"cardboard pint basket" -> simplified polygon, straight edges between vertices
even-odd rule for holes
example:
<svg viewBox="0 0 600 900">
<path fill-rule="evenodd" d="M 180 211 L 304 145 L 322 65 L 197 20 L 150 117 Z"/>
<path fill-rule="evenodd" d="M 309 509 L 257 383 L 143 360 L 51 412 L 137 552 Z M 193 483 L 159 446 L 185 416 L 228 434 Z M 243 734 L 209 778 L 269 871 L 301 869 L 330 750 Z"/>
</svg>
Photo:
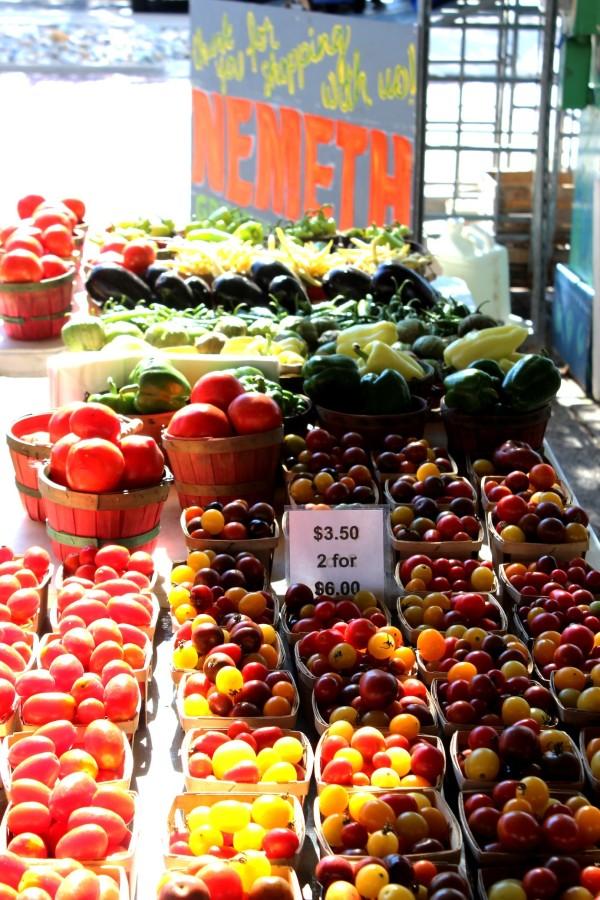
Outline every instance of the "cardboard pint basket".
<svg viewBox="0 0 600 900">
<path fill-rule="evenodd" d="M 35 283 L 12 283 L 0 284 L 0 317 L 3 321 L 4 331 L 9 338 L 26 341 L 39 341 L 58 336 L 71 310 L 75 267 L 64 274 Z"/>
<path fill-rule="evenodd" d="M 156 544 L 160 528 L 160 517 L 173 478 L 166 469 L 162 481 L 151 487 L 100 494 L 73 491 L 52 481 L 46 468 L 39 472 L 40 491 L 44 500 L 47 519 L 46 526 L 54 554 L 62 561 L 76 549 L 88 546 L 99 547 L 107 543 L 117 543 L 131 550 L 144 550 L 151 553 Z"/>
<path fill-rule="evenodd" d="M 167 430 L 163 435 L 163 443 L 175 481 L 175 485 L 182 508 L 193 505 L 201 505 L 216 500 L 225 503 L 235 499 L 244 499 L 250 502 L 272 502 L 284 431 L 281 427 L 262 433 L 221 438 L 183 438 L 170 436 Z"/>
</svg>

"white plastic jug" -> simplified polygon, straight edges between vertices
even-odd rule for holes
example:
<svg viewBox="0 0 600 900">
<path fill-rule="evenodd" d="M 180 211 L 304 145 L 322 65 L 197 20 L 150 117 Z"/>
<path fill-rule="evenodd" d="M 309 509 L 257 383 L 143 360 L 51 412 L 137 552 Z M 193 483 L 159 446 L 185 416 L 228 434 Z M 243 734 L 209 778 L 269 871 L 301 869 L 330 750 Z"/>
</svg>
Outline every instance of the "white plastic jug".
<svg viewBox="0 0 600 900">
<path fill-rule="evenodd" d="M 437 240 L 427 242 L 442 267 L 444 275 L 456 276 L 462 278 L 468 286 L 477 306 L 485 302 L 480 312 L 499 320 L 506 321 L 511 313 L 509 286 L 509 265 L 507 249 L 499 244 L 482 228 L 475 224 L 465 225 L 464 219 L 452 219 L 447 222 L 447 233 Z"/>
</svg>

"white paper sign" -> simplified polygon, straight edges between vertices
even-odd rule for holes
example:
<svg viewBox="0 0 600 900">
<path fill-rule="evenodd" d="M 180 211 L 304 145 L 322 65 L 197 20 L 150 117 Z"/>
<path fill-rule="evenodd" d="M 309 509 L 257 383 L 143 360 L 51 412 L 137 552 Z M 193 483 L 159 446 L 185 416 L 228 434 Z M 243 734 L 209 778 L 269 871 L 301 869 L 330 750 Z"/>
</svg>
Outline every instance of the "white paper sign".
<svg viewBox="0 0 600 900">
<path fill-rule="evenodd" d="M 308 510 L 300 508 L 286 508 L 287 521 L 286 568 L 288 584 L 301 583 L 308 585 L 316 595 L 337 596 L 352 596 L 359 590 L 370 590 L 383 603 L 385 592 L 387 543 L 385 524 L 386 506 L 362 506 L 324 510 Z"/>
</svg>

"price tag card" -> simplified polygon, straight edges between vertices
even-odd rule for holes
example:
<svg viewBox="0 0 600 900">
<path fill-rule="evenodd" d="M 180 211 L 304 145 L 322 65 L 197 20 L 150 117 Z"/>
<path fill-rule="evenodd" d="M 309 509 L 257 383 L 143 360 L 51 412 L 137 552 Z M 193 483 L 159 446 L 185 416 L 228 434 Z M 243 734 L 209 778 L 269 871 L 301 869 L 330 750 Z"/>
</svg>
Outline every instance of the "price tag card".
<svg viewBox="0 0 600 900">
<path fill-rule="evenodd" d="M 310 586 L 315 594 L 331 596 L 352 596 L 360 590 L 370 590 L 383 604 L 385 596 L 387 553 L 385 518 L 387 506 L 353 506 L 328 510 L 311 510 L 287 507 L 286 571 L 288 584 L 299 582 Z"/>
</svg>

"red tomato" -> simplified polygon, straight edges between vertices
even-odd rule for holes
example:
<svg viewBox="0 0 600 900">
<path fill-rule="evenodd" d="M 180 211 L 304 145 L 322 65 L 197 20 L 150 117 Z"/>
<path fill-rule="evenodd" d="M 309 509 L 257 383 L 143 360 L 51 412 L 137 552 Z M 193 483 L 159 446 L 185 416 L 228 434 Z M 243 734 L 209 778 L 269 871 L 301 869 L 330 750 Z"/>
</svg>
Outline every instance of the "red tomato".
<svg viewBox="0 0 600 900">
<path fill-rule="evenodd" d="M 71 230 L 71 220 L 66 213 L 53 209 L 43 209 L 35 213 L 32 220 L 33 224 L 44 231 L 50 227 L 59 224 Z"/>
<path fill-rule="evenodd" d="M 263 848 L 268 859 L 287 859 L 293 856 L 299 847 L 299 839 L 296 833 L 288 828 L 271 828 L 263 838 Z"/>
<path fill-rule="evenodd" d="M 69 264 L 59 257 L 52 254 L 46 254 L 41 257 L 40 261 L 42 266 L 43 274 L 44 279 L 54 278 L 67 273 L 70 268 Z"/>
<path fill-rule="evenodd" d="M 193 387 L 190 399 L 192 403 L 206 403 L 214 405 L 226 412 L 231 402 L 238 396 L 245 393 L 243 386 L 232 374 L 224 372 L 211 372 L 202 376 Z"/>
<path fill-rule="evenodd" d="M 55 443 L 59 439 L 70 432 L 70 419 L 72 412 L 81 407 L 87 405 L 81 401 L 75 401 L 59 408 L 50 417 L 48 428 L 51 443 Z"/>
<path fill-rule="evenodd" d="M 600 869 L 592 865 L 584 868 L 581 873 L 580 880 L 582 886 L 591 892 L 594 896 L 600 893 Z"/>
<path fill-rule="evenodd" d="M 123 252 L 124 264 L 125 268 L 137 274 L 143 274 L 148 267 L 156 260 L 156 248 L 153 242 L 143 239 L 137 239 L 128 243 Z"/>
<path fill-rule="evenodd" d="M 101 250 L 101 253 L 109 252 L 113 251 L 121 255 L 123 251 L 128 243 L 126 239 L 122 237 L 118 236 L 114 236 L 107 241 L 103 246 Z"/>
<path fill-rule="evenodd" d="M 18 225 L 8 225 L 0 228 L 0 245 L 4 246 L 6 242 L 10 237 L 13 234 L 18 230 L 21 230 Z"/>
<path fill-rule="evenodd" d="M 521 852 L 532 850 L 539 842 L 541 834 L 541 829 L 536 819 L 529 813 L 519 810 L 501 814 L 497 826 L 498 838 L 504 850 Z"/>
<path fill-rule="evenodd" d="M 233 427 L 238 434 L 250 434 L 269 431 L 281 426 L 283 419 L 280 408 L 276 402 L 265 394 L 255 393 L 244 393 L 234 399 L 228 408 L 227 413 Z"/>
<path fill-rule="evenodd" d="M 132 435 L 121 439 L 120 448 L 125 461 L 125 469 L 122 486 L 129 489 L 145 487 L 159 483 L 163 475 L 164 467 L 164 456 L 154 439 L 144 435 Z"/>
<path fill-rule="evenodd" d="M 79 442 L 80 438 L 76 435 L 72 433 L 65 434 L 53 445 L 50 456 L 50 466 L 49 475 L 52 480 L 62 485 L 66 485 L 67 481 L 66 476 L 66 466 L 67 456 L 72 446 Z"/>
<path fill-rule="evenodd" d="M 228 419 L 224 412 L 217 407 L 206 403 L 193 403 L 175 412 L 168 427 L 168 434 L 172 436 L 196 438 L 203 437 L 228 437 L 232 433 Z"/>
<path fill-rule="evenodd" d="M 496 506 L 496 512 L 500 520 L 513 524 L 517 524 L 522 517 L 527 513 L 527 504 L 525 500 L 519 496 L 515 495 L 501 497 Z"/>
<path fill-rule="evenodd" d="M 444 753 L 434 746 L 428 743 L 424 742 L 415 746 L 411 753 L 411 768 L 413 773 L 427 779 L 432 786 L 442 774 L 445 766 L 445 758 Z"/>
<path fill-rule="evenodd" d="M 549 490 L 555 483 L 557 479 L 556 473 L 552 466 L 548 464 L 541 463 L 533 466 L 529 473 L 529 479 L 532 485 L 538 490 Z"/>
<path fill-rule="evenodd" d="M 45 198 L 40 195 L 31 194 L 23 197 L 17 202 L 17 211 L 20 218 L 23 219 L 31 217 L 40 204 L 44 202 Z"/>
<path fill-rule="evenodd" d="M 84 220 L 86 208 L 84 202 L 77 198 L 67 198 L 62 201 L 62 204 L 71 210 L 77 219 L 78 223 L 80 223 Z"/>
<path fill-rule="evenodd" d="M 238 873 L 224 863 L 214 860 L 197 871 L 197 877 L 203 881 L 208 889 L 211 897 L 226 897 L 230 900 L 242 900 L 244 893 L 241 879 Z"/>
<path fill-rule="evenodd" d="M 97 493 L 111 492 L 117 489 L 121 481 L 125 467 L 125 463 L 123 455 L 117 446 L 109 441 L 98 438 L 83 439 L 70 448 L 67 456 L 66 467 L 67 484 L 72 490 Z"/>
<path fill-rule="evenodd" d="M 42 279 L 43 273 L 42 267 L 38 256 L 29 250 L 23 249 L 15 249 L 5 254 L 0 261 L 0 281 L 6 283 L 34 283 L 38 282 Z"/>
<path fill-rule="evenodd" d="M 105 405 L 97 403 L 85 403 L 72 412 L 68 429 L 82 438 L 100 438 L 117 443 L 119 438 L 121 423 L 116 413 Z"/>
<path fill-rule="evenodd" d="M 33 236 L 18 230 L 9 237 L 4 246 L 7 252 L 17 249 L 22 249 L 27 250 L 35 254 L 36 256 L 41 257 L 44 251 L 42 244 Z"/>
<path fill-rule="evenodd" d="M 49 253 L 53 253 L 60 257 L 65 258 L 69 257 L 73 251 L 73 240 L 72 233 L 69 227 L 58 224 L 49 226 L 42 234 L 42 243 L 45 250 Z"/>
</svg>

